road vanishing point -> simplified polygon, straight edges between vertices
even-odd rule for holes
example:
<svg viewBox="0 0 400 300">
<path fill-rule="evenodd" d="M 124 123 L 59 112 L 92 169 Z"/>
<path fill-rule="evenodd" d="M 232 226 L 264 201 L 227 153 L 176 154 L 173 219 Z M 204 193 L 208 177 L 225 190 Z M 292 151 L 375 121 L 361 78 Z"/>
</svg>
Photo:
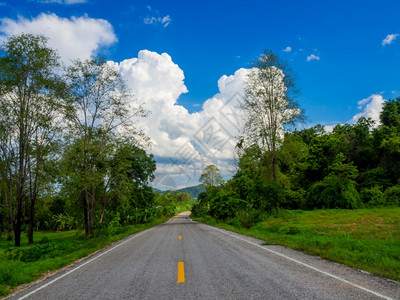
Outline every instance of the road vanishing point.
<svg viewBox="0 0 400 300">
<path fill-rule="evenodd" d="M 396 299 L 400 299 L 400 283 L 373 275 L 359 270 L 311 256 L 278 245 L 263 245 L 263 241 L 192 221 L 188 212 L 179 215 L 164 223 L 126 238 L 73 265 L 68 267 L 16 294 L 12 295 L 9 299 L 169 299 Z"/>
</svg>

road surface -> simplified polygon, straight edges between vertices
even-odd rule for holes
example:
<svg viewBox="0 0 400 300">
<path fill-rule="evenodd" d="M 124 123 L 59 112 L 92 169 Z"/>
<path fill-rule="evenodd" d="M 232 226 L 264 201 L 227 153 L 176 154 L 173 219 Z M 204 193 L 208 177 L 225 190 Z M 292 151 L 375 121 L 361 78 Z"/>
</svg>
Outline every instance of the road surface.
<svg viewBox="0 0 400 300">
<path fill-rule="evenodd" d="M 400 283 L 370 275 L 361 271 L 327 261 L 276 245 L 263 246 L 262 241 L 195 222 L 185 213 L 171 219 L 167 222 L 129 237 L 72 266 L 71 266 L 11 297 L 11 299 L 188 299 L 400 299 Z"/>
</svg>

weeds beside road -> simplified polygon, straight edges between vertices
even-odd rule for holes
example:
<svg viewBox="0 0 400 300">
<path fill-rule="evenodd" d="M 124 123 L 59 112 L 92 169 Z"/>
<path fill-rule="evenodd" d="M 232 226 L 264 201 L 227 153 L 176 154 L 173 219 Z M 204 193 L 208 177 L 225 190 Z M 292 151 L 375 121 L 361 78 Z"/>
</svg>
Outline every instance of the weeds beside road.
<svg viewBox="0 0 400 300">
<path fill-rule="evenodd" d="M 89 239 L 85 238 L 85 233 L 81 230 L 77 230 L 57 232 L 35 233 L 35 238 L 36 242 L 32 245 L 28 245 L 28 241 L 27 236 L 23 235 L 21 241 L 21 247 L 14 247 L 13 241 L 0 240 L 0 297 L 5 296 L 12 292 L 14 288 L 19 285 L 31 282 L 53 271 L 57 270 L 82 258 L 121 239 L 140 231 L 164 222 L 168 219 L 164 218 L 158 218 L 147 224 L 142 224 L 126 226 L 111 227 L 98 231 L 95 236 Z"/>
<path fill-rule="evenodd" d="M 279 210 L 275 215 L 271 216 L 249 228 L 244 227 L 239 218 L 230 219 L 223 221 L 214 219 L 208 216 L 201 218 L 193 218 L 194 220 L 247 235 L 264 240 L 266 244 L 278 244 L 313 255 L 319 256 L 326 259 L 364 270 L 377 275 L 400 281 L 400 208 L 383 208 L 348 210 L 335 209 L 306 211 L 297 210 Z"/>
</svg>

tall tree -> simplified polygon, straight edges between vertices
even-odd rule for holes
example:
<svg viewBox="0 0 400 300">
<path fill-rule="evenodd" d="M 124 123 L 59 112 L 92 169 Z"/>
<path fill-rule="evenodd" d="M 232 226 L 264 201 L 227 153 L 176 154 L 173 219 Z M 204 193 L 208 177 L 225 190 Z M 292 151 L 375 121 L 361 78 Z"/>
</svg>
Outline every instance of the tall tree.
<svg viewBox="0 0 400 300">
<path fill-rule="evenodd" d="M 380 114 L 380 118 L 382 125 L 395 127 L 400 130 L 400 96 L 399 98 L 391 100 L 388 101 L 384 103 L 382 110 Z"/>
<path fill-rule="evenodd" d="M 276 163 L 276 152 L 285 126 L 293 124 L 303 116 L 303 114 L 294 98 L 297 93 L 293 76 L 292 70 L 274 54 L 267 49 L 253 64 L 252 68 L 245 83 L 245 93 L 244 102 L 242 108 L 244 112 L 245 122 L 243 130 L 245 139 L 251 144 L 257 144 L 268 152 L 273 178 L 275 181 L 277 176 Z"/>
<path fill-rule="evenodd" d="M 136 117 L 145 116 L 146 112 L 140 104 L 130 93 L 118 71 L 110 64 L 105 62 L 104 58 L 95 58 L 85 61 L 77 61 L 67 69 L 68 88 L 70 92 L 69 99 L 69 109 L 67 113 L 70 126 L 72 154 L 68 159 L 74 160 L 68 163 L 68 174 L 73 180 L 81 198 L 85 222 L 85 231 L 87 236 L 91 234 L 95 218 L 95 209 L 99 202 L 98 197 L 111 187 L 112 179 L 107 170 L 107 164 L 118 139 L 122 137 L 137 141 L 139 136 L 144 137 L 135 130 L 134 123 Z"/>
<path fill-rule="evenodd" d="M 33 243 L 33 226 L 35 210 L 35 203 L 38 196 L 42 165 L 48 152 L 46 148 L 51 144 L 51 140 L 54 136 L 54 120 L 60 107 L 60 96 L 63 90 L 63 85 L 58 75 L 59 57 L 55 51 L 47 47 L 47 40 L 43 35 L 21 34 L 9 38 L 1 48 L 0 61 L 0 126 L 4 131 L 1 136 L 1 155 L 5 168 L 2 173 L 7 182 L 5 194 L 16 198 L 14 212 L 10 206 L 10 216 L 14 219 L 13 224 L 15 236 L 15 245 L 20 246 L 21 225 L 23 221 L 24 207 L 30 207 L 29 219 L 30 223 L 29 242 Z M 28 198 L 30 203 L 26 203 Z"/>
<path fill-rule="evenodd" d="M 209 187 L 215 187 L 220 185 L 224 183 L 222 176 L 218 167 L 214 165 L 210 165 L 206 166 L 201 175 L 199 180 L 204 186 Z"/>
</svg>

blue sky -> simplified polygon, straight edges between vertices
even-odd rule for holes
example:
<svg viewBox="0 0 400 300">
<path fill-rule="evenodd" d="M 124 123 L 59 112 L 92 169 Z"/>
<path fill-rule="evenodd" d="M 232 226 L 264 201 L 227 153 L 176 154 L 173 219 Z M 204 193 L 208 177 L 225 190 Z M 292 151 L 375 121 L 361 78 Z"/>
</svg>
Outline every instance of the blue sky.
<svg viewBox="0 0 400 300">
<path fill-rule="evenodd" d="M 182 82 L 171 88 L 180 90 L 174 96 L 175 109 L 186 108 L 188 116 L 196 117 L 195 112 L 205 111 L 204 102 L 221 92 L 217 81 L 224 75 L 231 76 L 241 68 L 247 68 L 266 49 L 270 49 L 287 61 L 297 76 L 297 84 L 301 91 L 298 101 L 305 110 L 308 118 L 308 126 L 320 123 L 327 125 L 349 122 L 359 113 L 372 117 L 372 112 L 366 112 L 366 104 L 370 103 L 370 110 L 376 109 L 382 101 L 400 96 L 400 1 L 394 1 L 218 1 L 139 1 L 69 0 L 0 0 L 1 33 L 6 36 L 23 29 L 37 31 L 45 25 L 34 25 L 41 14 L 47 25 L 54 21 L 67 20 L 74 22 L 79 18 L 86 22 L 100 24 L 89 36 L 94 37 L 93 45 L 81 50 L 104 55 L 110 60 L 119 63 L 127 59 L 137 58 L 140 51 L 145 49 L 158 54 L 167 53 L 178 68 L 173 69 Z M 157 156 L 159 161 L 165 161 L 168 156 L 160 152 Z M 177 136 L 184 137 L 183 131 L 175 135 L 168 133 L 175 142 Z M 101 36 L 101 27 L 108 31 L 108 36 Z M 77 29 L 70 34 L 79 35 L 83 30 Z M 7 27 L 5 20 L 15 22 Z M 167 120 L 160 125 L 165 126 L 171 123 Z M 179 74 L 183 70 L 184 78 Z M 64 34 L 61 26 L 60 35 Z"/>
</svg>

